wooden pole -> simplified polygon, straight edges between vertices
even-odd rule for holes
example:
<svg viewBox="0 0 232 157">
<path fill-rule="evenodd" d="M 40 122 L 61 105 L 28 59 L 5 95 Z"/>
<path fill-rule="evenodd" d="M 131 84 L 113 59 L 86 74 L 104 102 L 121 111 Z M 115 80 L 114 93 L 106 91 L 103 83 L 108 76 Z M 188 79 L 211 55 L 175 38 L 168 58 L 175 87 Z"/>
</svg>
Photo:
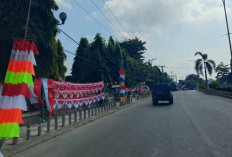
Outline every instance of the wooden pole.
<svg viewBox="0 0 232 157">
<path fill-rule="evenodd" d="M 29 21 L 30 17 L 30 13 L 32 0 L 29 1 L 29 6 L 27 15 L 26 24 L 24 38 L 24 40 L 26 40 L 28 29 Z"/>
</svg>

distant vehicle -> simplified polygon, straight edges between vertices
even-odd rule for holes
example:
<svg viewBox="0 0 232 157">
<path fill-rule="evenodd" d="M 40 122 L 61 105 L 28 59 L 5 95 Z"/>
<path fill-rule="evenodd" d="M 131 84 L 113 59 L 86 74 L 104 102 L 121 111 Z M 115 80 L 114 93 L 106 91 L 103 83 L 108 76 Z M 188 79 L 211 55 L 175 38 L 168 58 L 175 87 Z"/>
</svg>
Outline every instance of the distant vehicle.
<svg viewBox="0 0 232 157">
<path fill-rule="evenodd" d="M 152 99 L 153 105 L 157 105 L 159 101 L 169 101 L 169 104 L 173 104 L 173 96 L 170 90 L 170 88 L 168 84 L 162 83 L 164 84 L 154 84 L 153 86 L 152 95 Z"/>
<path fill-rule="evenodd" d="M 177 84 L 173 82 L 171 83 L 170 84 L 170 90 L 173 91 L 177 91 Z"/>
</svg>

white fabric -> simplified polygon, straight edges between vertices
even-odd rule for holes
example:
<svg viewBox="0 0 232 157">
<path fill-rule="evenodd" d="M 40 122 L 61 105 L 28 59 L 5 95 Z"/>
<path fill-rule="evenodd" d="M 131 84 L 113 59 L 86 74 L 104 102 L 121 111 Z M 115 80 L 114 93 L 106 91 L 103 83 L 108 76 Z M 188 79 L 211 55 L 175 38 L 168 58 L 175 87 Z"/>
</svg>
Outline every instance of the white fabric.
<svg viewBox="0 0 232 157">
<path fill-rule="evenodd" d="M 79 104 L 74 104 L 74 107 L 77 108 L 78 108 Z"/>
<path fill-rule="evenodd" d="M 0 108 L 3 109 L 10 109 L 17 108 L 22 110 L 27 111 L 27 104 L 24 96 L 21 95 L 12 97 L 6 96 L 4 96 L 0 95 Z"/>
<path fill-rule="evenodd" d="M 71 104 L 67 104 L 68 108 L 72 108 L 73 105 Z"/>
<path fill-rule="evenodd" d="M 39 96 L 35 95 L 34 90 L 34 86 L 29 86 L 29 89 L 31 96 L 29 99 L 32 105 L 33 104 L 38 104 L 39 103 L 38 98 L 38 97 Z"/>
<path fill-rule="evenodd" d="M 120 73 L 120 78 L 124 78 L 122 79 L 125 80 L 125 76 L 121 74 Z"/>
<path fill-rule="evenodd" d="M 48 98 L 48 84 L 47 79 L 42 79 L 42 83 L 45 97 L 45 99 L 48 111 L 51 113 L 52 113 L 52 111 Z"/>
<path fill-rule="evenodd" d="M 33 51 L 28 52 L 30 53 L 26 52 L 17 50 L 18 51 L 12 50 L 11 56 L 11 60 L 24 61 L 31 61 L 35 66 L 36 64 L 36 63 Z"/>
<path fill-rule="evenodd" d="M 8 96 L 2 96 L 2 90 L 3 86 L 4 85 L 0 84 L 0 108 L 3 109 L 10 109 L 17 108 L 22 110 L 27 111 L 27 104 L 24 96 L 21 95 L 12 97 Z"/>
<path fill-rule="evenodd" d="M 125 94 L 125 90 L 123 89 L 121 89 L 120 92 L 121 93 Z"/>
</svg>

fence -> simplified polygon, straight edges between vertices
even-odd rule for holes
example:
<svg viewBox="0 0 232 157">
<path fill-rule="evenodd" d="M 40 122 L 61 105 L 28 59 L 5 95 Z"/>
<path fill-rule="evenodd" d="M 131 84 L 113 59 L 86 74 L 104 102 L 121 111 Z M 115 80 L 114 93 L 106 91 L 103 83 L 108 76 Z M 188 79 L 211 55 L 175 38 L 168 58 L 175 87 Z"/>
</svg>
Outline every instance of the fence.
<svg viewBox="0 0 232 157">
<path fill-rule="evenodd" d="M 82 105 L 75 109 L 59 110 L 53 115 L 48 115 L 45 123 L 41 123 L 41 119 L 39 117 L 37 121 L 37 123 L 32 123 L 29 121 L 26 122 L 26 125 L 20 127 L 20 136 L 19 138 L 7 139 L 0 140 L 0 149 L 1 147 L 1 143 L 5 143 L 7 148 L 11 145 L 14 145 L 25 142 L 26 140 L 30 140 L 32 137 L 39 136 L 49 133 L 49 132 L 61 129 L 68 125 L 73 125 L 71 124 L 77 123 L 85 119 L 101 114 L 114 109 L 120 106 L 123 106 L 132 102 L 132 96 L 129 96 L 125 102 L 116 102 L 114 98 L 109 99 L 105 101 L 105 102 L 101 104 L 97 103 L 93 103 L 89 105 Z M 150 95 L 136 95 L 135 94 L 134 99 L 138 100 L 146 97 Z"/>
<path fill-rule="evenodd" d="M 206 89 L 197 89 L 200 91 L 207 94 L 215 95 L 229 98 L 232 98 L 232 93 L 231 92 L 227 92 L 215 90 L 210 88 Z"/>
</svg>

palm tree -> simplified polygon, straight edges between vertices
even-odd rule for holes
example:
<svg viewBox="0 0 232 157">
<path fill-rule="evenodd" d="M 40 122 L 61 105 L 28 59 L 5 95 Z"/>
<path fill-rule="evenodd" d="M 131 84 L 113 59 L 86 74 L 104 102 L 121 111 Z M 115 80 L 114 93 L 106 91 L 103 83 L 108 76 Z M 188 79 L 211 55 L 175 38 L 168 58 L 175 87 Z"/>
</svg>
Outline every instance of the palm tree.
<svg viewBox="0 0 232 157">
<path fill-rule="evenodd" d="M 213 71 L 214 68 L 215 70 L 216 64 L 213 60 L 208 59 L 208 55 L 206 54 L 204 54 L 200 52 L 196 52 L 195 54 L 196 55 L 194 56 L 199 55 L 203 58 L 201 59 L 197 59 L 195 62 L 195 69 L 198 75 L 203 75 L 203 69 L 204 67 L 205 77 L 206 85 L 208 86 L 207 72 L 210 74 L 208 75 L 212 75 Z"/>
</svg>

